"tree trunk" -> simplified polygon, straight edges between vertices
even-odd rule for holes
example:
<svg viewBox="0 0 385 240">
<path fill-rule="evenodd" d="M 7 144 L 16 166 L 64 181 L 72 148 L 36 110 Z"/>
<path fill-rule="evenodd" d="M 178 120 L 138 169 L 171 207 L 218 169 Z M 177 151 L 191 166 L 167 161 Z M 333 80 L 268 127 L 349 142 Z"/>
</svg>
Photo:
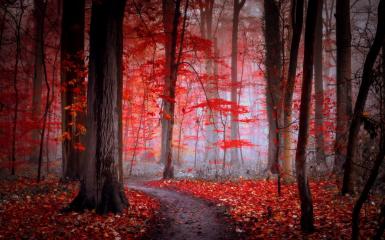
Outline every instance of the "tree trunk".
<svg viewBox="0 0 385 240">
<path fill-rule="evenodd" d="M 113 1 L 103 0 L 93 1 L 91 19 L 90 44 L 89 76 L 87 98 L 87 133 L 86 162 L 85 169 L 87 169 L 81 184 L 80 192 L 70 205 L 69 209 L 80 211 L 84 209 L 95 209 L 97 213 L 102 214 L 109 212 L 117 213 L 122 211 L 128 204 L 122 185 L 118 182 L 117 175 L 117 162 L 119 158 L 119 106 L 117 103 L 122 100 L 118 92 L 120 78 L 122 70 L 121 60 L 122 58 L 122 29 L 125 4 L 125 0 L 117 0 Z"/>
<path fill-rule="evenodd" d="M 356 101 L 354 111 L 351 122 L 349 132 L 346 160 L 344 166 L 344 172 L 342 190 L 341 189 L 342 194 L 353 193 L 353 187 L 352 174 L 353 162 L 355 158 L 356 147 L 357 139 L 362 121 L 362 116 L 370 87 L 373 83 L 374 79 L 372 75 L 372 71 L 373 67 L 384 41 L 385 37 L 385 14 L 381 14 L 385 12 L 385 1 L 381 0 L 378 7 L 378 23 L 375 37 L 372 45 L 369 51 L 365 60 L 362 76 L 362 80 Z"/>
<path fill-rule="evenodd" d="M 265 22 L 265 37 L 266 53 L 265 62 L 266 72 L 265 72 L 267 84 L 266 91 L 266 98 L 268 118 L 269 127 L 268 160 L 267 170 L 278 174 L 279 166 L 279 128 L 278 124 L 280 119 L 279 102 L 281 93 L 280 88 L 281 84 L 282 64 L 282 60 L 281 56 L 282 52 L 281 36 L 279 23 L 280 19 L 280 14 L 279 9 L 274 0 L 264 0 Z"/>
<path fill-rule="evenodd" d="M 314 49 L 315 31 L 317 19 L 317 15 L 320 7 L 322 10 L 322 0 L 309 0 L 306 21 L 304 58 L 303 69 L 303 77 L 301 95 L 301 100 L 299 122 L 299 129 L 296 153 L 296 169 L 298 189 L 301 203 L 301 229 L 306 232 L 312 232 L 314 229 L 313 207 L 312 198 L 307 176 L 306 161 L 306 150 L 308 139 L 309 118 L 312 86 L 313 64 L 314 57 L 313 54 Z"/>
<path fill-rule="evenodd" d="M 303 21 L 303 16 L 304 0 L 292 0 L 291 12 L 292 24 L 292 33 L 293 33 L 291 41 L 290 54 L 288 73 L 288 77 L 284 91 L 284 104 L 283 108 L 284 114 L 284 139 L 283 170 L 284 178 L 289 179 L 292 174 L 292 159 L 290 155 L 291 145 L 291 140 L 290 127 L 292 119 L 292 103 L 295 84 L 296 70 L 297 70 L 298 54 L 301 37 Z"/>
<path fill-rule="evenodd" d="M 45 61 L 45 57 L 44 46 L 41 48 L 43 52 L 42 54 L 43 56 L 43 65 L 44 77 L 46 88 L 47 93 L 46 96 L 46 101 L 45 108 L 43 116 L 43 123 L 40 135 L 39 155 L 38 156 L 38 168 L 37 181 L 38 183 L 41 179 L 41 173 L 43 157 L 44 139 L 46 130 L 48 114 L 49 114 L 50 104 L 50 89 L 49 82 L 47 76 L 47 71 Z M 46 3 L 45 5 L 45 10 L 46 8 Z"/>
<path fill-rule="evenodd" d="M 44 0 L 34 0 L 34 5 L 35 35 L 35 53 L 34 74 L 33 83 L 32 106 L 32 112 L 34 116 L 34 120 L 36 123 L 40 123 L 41 113 L 42 89 L 42 85 L 44 77 L 44 71 L 43 66 L 44 58 L 43 54 L 44 42 L 45 8 L 45 4 L 46 4 Z M 40 127 L 32 131 L 32 138 L 34 142 L 33 145 L 33 149 L 31 155 L 31 161 L 37 161 L 38 159 L 39 150 L 37 143 L 39 143 L 40 135 Z"/>
<path fill-rule="evenodd" d="M 324 141 L 323 118 L 324 91 L 323 84 L 323 58 L 322 53 L 323 45 L 322 47 L 323 31 L 323 27 L 322 7 L 318 9 L 316 27 L 315 31 L 314 54 L 314 73 L 315 105 L 315 133 L 316 155 L 316 163 L 319 167 L 323 166 L 324 167 L 326 166 L 326 162 L 324 149 L 325 147 Z"/>
<path fill-rule="evenodd" d="M 164 96 L 168 96 L 163 101 L 162 131 L 162 139 L 161 160 L 165 165 L 163 174 L 163 178 L 174 178 L 174 173 L 172 159 L 172 138 L 174 121 L 175 97 L 175 92 L 176 80 L 174 76 L 176 77 L 176 66 L 175 62 L 176 56 L 176 49 L 178 28 L 180 13 L 180 0 L 175 1 L 169 0 L 162 0 L 163 16 L 163 21 L 166 37 L 165 48 L 166 62 L 165 66 L 166 70 L 164 92 Z"/>
<path fill-rule="evenodd" d="M 232 36 L 231 67 L 231 92 L 232 110 L 230 127 L 231 129 L 230 136 L 231 134 L 231 140 L 239 140 L 238 129 L 239 122 L 238 121 L 238 117 L 239 117 L 237 112 L 238 104 L 237 97 L 238 99 L 238 82 L 237 78 L 238 72 L 237 74 L 238 66 L 237 68 L 238 58 L 238 38 L 239 18 L 240 12 L 245 3 L 246 0 L 234 0 L 233 10 L 232 31 Z M 234 168 L 239 169 L 240 165 L 239 154 L 239 148 L 231 148 L 230 154 L 231 156 L 231 163 Z"/>
<path fill-rule="evenodd" d="M 66 179 L 79 179 L 81 174 L 80 163 L 82 152 L 74 148 L 76 143 L 84 144 L 84 140 L 77 127 L 80 123 L 83 127 L 85 118 L 83 111 L 75 110 L 75 106 L 79 106 L 83 109 L 82 100 L 85 96 L 84 80 L 82 76 L 84 69 L 84 39 L 85 11 L 85 0 L 67 0 L 63 2 L 62 30 L 61 41 L 61 86 L 65 89 L 61 94 L 62 106 L 61 104 L 62 116 L 62 134 L 68 134 L 70 138 L 64 138 L 62 144 L 62 160 L 63 168 L 62 177 Z M 80 94 L 75 93 L 80 90 Z"/>
<path fill-rule="evenodd" d="M 15 34 L 16 32 L 15 40 L 16 38 L 16 52 L 14 68 L 13 84 L 13 88 L 15 96 L 15 101 L 12 128 L 12 136 L 11 161 L 11 175 L 15 175 L 16 154 L 17 132 L 18 113 L 19 109 L 19 90 L 17 85 L 18 83 L 18 74 L 20 61 L 21 51 L 21 26 L 22 20 L 24 13 L 24 6 L 23 1 L 20 1 L 20 6 L 21 12 L 17 20 L 17 24 Z"/>
<path fill-rule="evenodd" d="M 350 0 L 336 0 L 336 35 L 337 57 L 337 98 L 337 115 L 335 149 L 335 158 L 334 171 L 337 173 L 341 173 L 343 164 L 345 160 L 347 152 L 347 138 L 346 134 L 348 131 L 351 114 L 351 100 L 351 37 L 350 14 Z"/>
<path fill-rule="evenodd" d="M 207 100 L 219 98 L 217 88 L 217 80 L 215 74 L 215 69 L 214 62 L 212 58 L 212 53 L 215 49 L 216 45 L 215 45 L 213 33 L 212 28 L 213 9 L 215 0 L 206 0 L 200 1 L 201 23 L 201 36 L 212 42 L 212 45 L 206 53 L 206 67 L 207 81 L 206 90 Z M 216 161 L 219 156 L 219 148 L 217 144 L 219 138 L 216 129 L 218 117 L 218 113 L 208 108 L 207 120 L 209 124 L 206 127 L 206 145 L 205 160 L 208 162 Z"/>
<path fill-rule="evenodd" d="M 178 56 L 176 54 L 176 50 L 178 34 L 178 29 L 180 13 L 180 0 L 176 0 L 175 4 L 173 0 L 162 0 L 163 16 L 163 20 L 166 37 L 165 49 L 166 57 L 166 71 L 164 93 L 163 105 L 162 128 L 162 135 L 161 162 L 165 162 L 165 167 L 163 173 L 163 178 L 174 178 L 172 146 L 174 119 L 176 88 L 177 77 L 183 46 L 184 35 L 187 15 L 186 14 L 188 7 L 188 0 L 186 0 L 184 12 L 184 19 L 180 39 L 180 46 Z"/>
</svg>

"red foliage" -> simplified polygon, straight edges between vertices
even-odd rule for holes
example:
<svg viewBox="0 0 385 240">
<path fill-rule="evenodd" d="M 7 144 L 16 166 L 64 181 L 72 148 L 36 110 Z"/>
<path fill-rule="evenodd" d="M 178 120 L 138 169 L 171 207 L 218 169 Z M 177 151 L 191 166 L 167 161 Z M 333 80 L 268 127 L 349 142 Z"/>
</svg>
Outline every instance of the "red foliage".
<svg viewBox="0 0 385 240">
<path fill-rule="evenodd" d="M 303 234 L 300 229 L 300 209 L 296 184 L 284 185 L 282 189 L 282 197 L 277 196 L 276 184 L 271 181 L 242 180 L 234 182 L 229 181 L 223 182 L 213 182 L 201 180 L 183 180 L 179 181 L 174 181 L 152 182 L 151 185 L 174 188 L 179 190 L 214 202 L 219 206 L 224 205 L 229 208 L 229 212 L 237 224 L 236 231 L 240 233 L 244 232 L 248 239 L 302 239 L 306 236 L 306 239 L 350 239 L 351 229 L 351 213 L 354 199 L 351 197 L 344 197 L 339 195 L 336 185 L 330 181 L 314 182 L 310 184 L 313 195 L 315 223 L 316 231 L 312 234 Z M 365 206 L 365 214 L 361 220 L 361 227 L 363 236 L 372 236 L 373 229 L 377 228 L 375 220 L 377 216 L 375 202 L 370 202 L 372 203 Z"/>
<path fill-rule="evenodd" d="M 225 141 L 221 141 L 218 145 L 223 149 L 234 148 L 247 147 L 251 147 L 256 146 L 249 141 L 245 140 L 227 140 Z"/>
</svg>

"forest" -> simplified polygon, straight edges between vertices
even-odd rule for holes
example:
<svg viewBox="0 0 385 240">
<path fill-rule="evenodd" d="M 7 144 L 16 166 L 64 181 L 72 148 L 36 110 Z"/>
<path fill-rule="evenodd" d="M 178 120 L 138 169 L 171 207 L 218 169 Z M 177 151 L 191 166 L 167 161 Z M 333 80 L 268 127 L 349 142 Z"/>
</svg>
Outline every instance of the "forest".
<svg viewBox="0 0 385 240">
<path fill-rule="evenodd" d="M 0 0 L 0 239 L 161 239 L 165 240 L 216 239 L 385 239 L 385 0 Z"/>
</svg>

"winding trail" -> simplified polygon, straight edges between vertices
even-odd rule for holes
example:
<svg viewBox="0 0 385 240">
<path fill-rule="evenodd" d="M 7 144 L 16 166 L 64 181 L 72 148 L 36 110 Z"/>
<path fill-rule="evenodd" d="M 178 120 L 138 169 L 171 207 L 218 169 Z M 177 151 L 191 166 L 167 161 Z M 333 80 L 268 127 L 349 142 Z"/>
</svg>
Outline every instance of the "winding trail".
<svg viewBox="0 0 385 240">
<path fill-rule="evenodd" d="M 128 185 L 129 188 L 144 192 L 160 200 L 161 206 L 159 220 L 151 236 L 145 239 L 174 240 L 219 240 L 236 239 L 236 237 L 232 230 L 232 225 L 225 221 L 224 210 L 219 208 L 214 205 L 188 195 L 170 190 L 146 186 L 143 182 L 130 182 Z"/>
</svg>

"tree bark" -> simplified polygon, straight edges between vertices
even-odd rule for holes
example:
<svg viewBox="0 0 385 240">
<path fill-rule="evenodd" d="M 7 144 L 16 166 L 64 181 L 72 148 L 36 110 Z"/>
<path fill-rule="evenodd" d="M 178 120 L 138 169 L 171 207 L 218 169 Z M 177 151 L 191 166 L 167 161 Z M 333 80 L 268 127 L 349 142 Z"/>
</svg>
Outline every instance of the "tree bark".
<svg viewBox="0 0 385 240">
<path fill-rule="evenodd" d="M 279 105 L 281 93 L 280 88 L 281 84 L 282 64 L 282 60 L 281 56 L 282 52 L 281 36 L 279 23 L 280 19 L 280 14 L 279 9 L 274 0 L 264 0 L 265 22 L 265 43 L 266 47 L 265 68 L 266 66 L 265 74 L 267 83 L 266 92 L 266 100 L 269 126 L 268 161 L 267 170 L 277 174 L 279 170 L 279 128 L 278 124 L 280 121 L 280 116 Z"/>
<path fill-rule="evenodd" d="M 81 183 L 81 187 L 77 196 L 70 205 L 69 208 L 73 210 L 80 211 L 84 209 L 95 209 L 98 214 L 105 214 L 109 212 L 117 213 L 122 211 L 128 204 L 122 185 L 118 182 L 117 175 L 117 162 L 119 158 L 119 107 L 118 102 L 121 101 L 118 91 L 120 78 L 122 70 L 121 62 L 122 56 L 122 29 L 125 4 L 125 0 L 117 0 L 113 1 L 103 0 L 93 1 L 91 19 L 90 44 L 89 76 L 87 98 L 87 135 L 86 158 L 85 168 L 87 170 Z"/>
<path fill-rule="evenodd" d="M 44 77 L 44 58 L 43 54 L 44 42 L 44 36 L 45 14 L 45 4 L 46 4 L 44 0 L 34 0 L 34 5 L 35 35 L 35 52 L 34 75 L 33 82 L 32 105 L 32 112 L 34 116 L 34 120 L 36 123 L 40 123 L 41 112 L 42 90 L 42 85 Z M 33 149 L 31 155 L 31 161 L 37 161 L 39 152 L 37 143 L 39 143 L 40 135 L 40 127 L 32 131 L 32 138 L 34 142 L 33 145 Z"/>
<path fill-rule="evenodd" d="M 290 55 L 289 63 L 288 74 L 286 85 L 284 91 L 284 104 L 283 108 L 284 114 L 284 139 L 283 170 L 284 178 L 289 179 L 292 173 L 292 163 L 290 154 L 291 138 L 290 130 L 289 126 L 291 125 L 292 117 L 292 104 L 295 82 L 298 58 L 298 54 L 301 37 L 303 22 L 303 16 L 304 0 L 292 0 L 291 12 L 292 24 L 291 22 L 293 35 L 291 40 Z"/>
<path fill-rule="evenodd" d="M 306 19 L 305 42 L 303 70 L 303 75 L 301 95 L 301 100 L 299 122 L 299 129 L 296 156 L 296 169 L 298 189 L 301 203 L 301 229 L 306 232 L 312 232 L 314 229 L 313 207 L 312 198 L 307 176 L 306 161 L 306 150 L 308 139 L 309 118 L 311 97 L 312 85 L 313 66 L 314 58 L 313 54 L 314 50 L 315 30 L 317 19 L 317 15 L 320 7 L 322 10 L 322 0 L 309 0 Z"/>
<path fill-rule="evenodd" d="M 346 134 L 348 131 L 350 118 L 352 113 L 351 100 L 351 37 L 350 14 L 350 0 L 336 0 L 336 35 L 337 57 L 337 115 L 335 149 L 335 157 L 334 172 L 341 173 L 343 164 L 345 160 L 347 152 L 347 138 Z"/>
<path fill-rule="evenodd" d="M 325 146 L 324 141 L 323 118 L 324 93 L 323 82 L 323 58 L 322 54 L 323 46 L 322 42 L 323 36 L 323 20 L 322 13 L 323 7 L 316 9 L 318 10 L 315 34 L 314 51 L 314 73 L 315 105 L 315 133 L 316 155 L 316 163 L 319 167 L 323 166 L 324 168 L 326 165 L 325 153 L 324 150 Z"/>
<path fill-rule="evenodd" d="M 84 79 L 82 75 L 84 70 L 84 37 L 85 15 L 85 0 L 67 0 L 63 2 L 62 30 L 61 41 L 61 85 L 65 90 L 61 92 L 62 129 L 62 134 L 68 134 L 70 138 L 64 138 L 62 144 L 62 177 L 69 180 L 79 179 L 81 174 L 80 163 L 82 152 L 74 148 L 76 143 L 84 144 L 84 138 L 78 128 L 79 124 L 84 127 L 85 116 L 83 112 L 83 106 L 82 102 L 85 95 Z M 75 92 L 80 90 L 80 94 Z"/>
<path fill-rule="evenodd" d="M 342 189 L 341 190 L 342 194 L 353 193 L 353 187 L 352 174 L 353 162 L 355 158 L 356 147 L 357 139 L 362 121 L 362 116 L 369 91 L 370 87 L 373 83 L 374 79 L 372 75 L 372 71 L 373 67 L 384 41 L 385 37 L 385 14 L 381 14 L 385 12 L 385 1 L 381 0 L 378 7 L 378 23 L 375 37 L 371 47 L 366 57 L 363 70 L 362 76 L 362 80 L 356 101 L 354 111 L 351 122 L 349 132 L 346 160 L 344 166 L 344 172 Z"/>
</svg>

